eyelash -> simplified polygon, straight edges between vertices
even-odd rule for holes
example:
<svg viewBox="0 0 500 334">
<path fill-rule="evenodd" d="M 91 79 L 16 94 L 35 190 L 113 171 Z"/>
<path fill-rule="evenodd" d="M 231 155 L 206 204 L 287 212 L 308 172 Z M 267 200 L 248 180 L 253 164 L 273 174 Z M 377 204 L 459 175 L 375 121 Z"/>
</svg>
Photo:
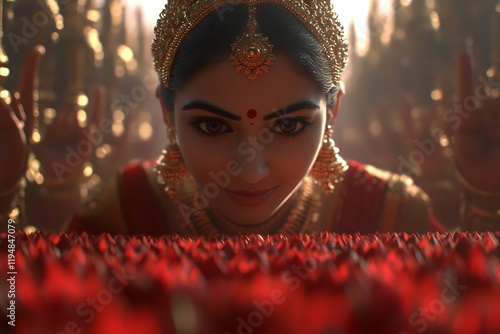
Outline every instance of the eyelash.
<svg viewBox="0 0 500 334">
<path fill-rule="evenodd" d="M 228 125 L 224 122 L 221 120 L 217 118 L 204 117 L 202 118 L 198 118 L 189 123 L 191 124 L 190 125 L 197 131 L 201 134 L 206 136 L 213 137 L 223 133 L 230 132 L 232 132 L 232 130 L 215 133 L 210 133 L 205 131 L 200 128 L 200 125 L 206 123 L 215 121 L 219 122 L 224 126 L 230 129 Z"/>
<path fill-rule="evenodd" d="M 232 132 L 228 125 L 223 121 L 217 118 L 204 117 L 196 119 L 189 123 L 193 128 L 201 134 L 210 137 L 214 137 L 223 133 Z M 296 122 L 303 126 L 299 130 L 289 134 L 284 133 L 275 131 L 272 132 L 288 137 L 293 137 L 298 135 L 304 132 L 312 123 L 310 119 L 305 117 L 283 117 L 275 122 L 271 128 L 271 130 L 280 125 L 283 121 L 292 122 Z M 215 133 L 210 133 L 200 128 L 200 125 L 208 122 L 212 122 L 214 121 L 219 122 L 228 129 L 224 131 Z"/>
<path fill-rule="evenodd" d="M 280 132 L 273 132 L 283 135 L 287 137 L 293 137 L 298 135 L 304 132 L 312 123 L 310 119 L 305 117 L 286 117 L 288 118 L 283 118 L 276 121 L 272 127 L 272 129 L 280 125 L 280 123 L 284 121 L 291 122 L 296 122 L 303 126 L 299 129 L 299 130 L 289 134 Z"/>
</svg>

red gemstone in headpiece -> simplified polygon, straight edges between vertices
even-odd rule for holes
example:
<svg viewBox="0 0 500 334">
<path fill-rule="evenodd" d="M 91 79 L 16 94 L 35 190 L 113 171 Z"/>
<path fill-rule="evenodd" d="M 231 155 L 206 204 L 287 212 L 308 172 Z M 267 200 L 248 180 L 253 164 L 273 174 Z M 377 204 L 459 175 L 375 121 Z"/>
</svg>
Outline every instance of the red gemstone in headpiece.
<svg viewBox="0 0 500 334">
<path fill-rule="evenodd" d="M 251 119 L 254 119 L 257 115 L 257 111 L 253 109 L 252 109 L 247 112 L 247 116 Z"/>
</svg>

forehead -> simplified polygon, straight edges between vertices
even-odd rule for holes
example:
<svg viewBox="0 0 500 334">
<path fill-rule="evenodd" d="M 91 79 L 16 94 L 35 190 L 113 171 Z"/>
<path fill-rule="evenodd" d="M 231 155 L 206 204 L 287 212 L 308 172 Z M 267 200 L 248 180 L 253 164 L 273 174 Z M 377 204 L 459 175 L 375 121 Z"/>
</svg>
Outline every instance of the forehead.
<svg viewBox="0 0 500 334">
<path fill-rule="evenodd" d="M 307 75 L 300 71 L 296 65 L 286 56 L 281 54 L 276 54 L 276 58 L 269 68 L 269 72 L 265 73 L 255 80 L 251 80 L 242 74 L 237 72 L 234 66 L 229 60 L 220 62 L 202 69 L 176 93 L 176 109 L 192 100 L 201 100 L 216 104 L 220 107 L 235 112 L 247 112 L 249 108 L 271 110 L 275 108 L 281 108 L 286 105 L 295 102 L 308 99 L 317 101 L 319 103 L 321 99 L 325 99 L 324 95 L 315 81 Z"/>
</svg>

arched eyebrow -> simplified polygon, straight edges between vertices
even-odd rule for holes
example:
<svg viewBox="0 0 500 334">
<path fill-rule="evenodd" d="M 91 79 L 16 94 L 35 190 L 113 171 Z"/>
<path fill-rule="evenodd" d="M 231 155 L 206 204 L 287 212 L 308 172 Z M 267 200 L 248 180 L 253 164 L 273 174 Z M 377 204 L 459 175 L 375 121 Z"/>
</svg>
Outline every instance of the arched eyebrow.
<svg viewBox="0 0 500 334">
<path fill-rule="evenodd" d="M 241 117 L 231 113 L 225 110 L 208 103 L 203 101 L 196 100 L 188 103 L 181 108 L 181 110 L 183 110 L 198 109 L 207 111 L 217 115 L 223 117 L 233 120 L 237 120 L 240 121 Z"/>
<path fill-rule="evenodd" d="M 181 108 L 181 110 L 185 110 L 196 109 L 204 110 L 222 117 L 234 120 L 240 121 L 241 117 L 227 111 L 223 109 L 213 105 L 207 102 L 197 100 L 188 103 Z M 267 115 L 262 119 L 268 120 L 282 116 L 301 110 L 307 109 L 311 109 L 315 110 L 320 108 L 318 105 L 308 100 L 297 102 L 283 108 L 277 110 Z"/>
<path fill-rule="evenodd" d="M 304 101 L 297 102 L 283 108 L 277 110 L 270 114 L 265 116 L 263 120 L 269 120 L 275 118 L 301 110 L 311 109 L 314 110 L 321 108 L 316 104 L 309 100 L 306 100 Z"/>
</svg>

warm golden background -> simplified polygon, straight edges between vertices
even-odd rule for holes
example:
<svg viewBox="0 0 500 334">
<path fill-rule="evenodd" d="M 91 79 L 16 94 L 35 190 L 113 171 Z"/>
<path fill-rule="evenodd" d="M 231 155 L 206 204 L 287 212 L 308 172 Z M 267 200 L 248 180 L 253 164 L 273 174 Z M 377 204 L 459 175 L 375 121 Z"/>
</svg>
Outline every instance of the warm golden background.
<svg viewBox="0 0 500 334">
<path fill-rule="evenodd" d="M 410 174 L 430 194 L 439 217 L 448 226 L 455 225 L 458 220 L 459 191 L 454 178 L 452 153 L 447 136 L 434 137 L 432 130 L 447 128 L 442 116 L 452 106 L 456 93 L 456 57 L 459 52 L 467 52 L 476 58 L 477 77 L 485 79 L 487 73 L 495 79 L 491 84 L 498 85 L 500 81 L 498 68 L 500 38 L 498 21 L 500 4 L 498 0 L 340 0 L 333 2 L 344 25 L 351 45 L 350 63 L 344 74 L 345 95 L 334 135 L 344 157 L 356 159 L 389 170 Z M 159 155 L 165 142 L 165 129 L 154 91 L 157 83 L 149 50 L 156 18 L 165 1 L 134 0 L 1 0 L 3 13 L 3 46 L 0 73 L 2 88 L 16 91 L 22 62 L 28 51 L 38 44 L 45 45 L 47 52 L 40 67 L 38 127 L 32 139 L 35 145 L 44 140 L 44 133 L 58 112 L 63 112 L 62 104 L 73 103 L 79 106 L 78 120 L 83 127 L 92 109 L 92 89 L 97 83 L 105 86 L 104 117 L 112 123 L 112 132 L 103 134 L 103 140 L 95 143 L 91 161 L 83 171 L 90 185 L 113 174 L 120 166 L 138 159 L 152 159 Z M 37 173 L 27 176 L 30 181 L 37 183 Z"/>
</svg>

